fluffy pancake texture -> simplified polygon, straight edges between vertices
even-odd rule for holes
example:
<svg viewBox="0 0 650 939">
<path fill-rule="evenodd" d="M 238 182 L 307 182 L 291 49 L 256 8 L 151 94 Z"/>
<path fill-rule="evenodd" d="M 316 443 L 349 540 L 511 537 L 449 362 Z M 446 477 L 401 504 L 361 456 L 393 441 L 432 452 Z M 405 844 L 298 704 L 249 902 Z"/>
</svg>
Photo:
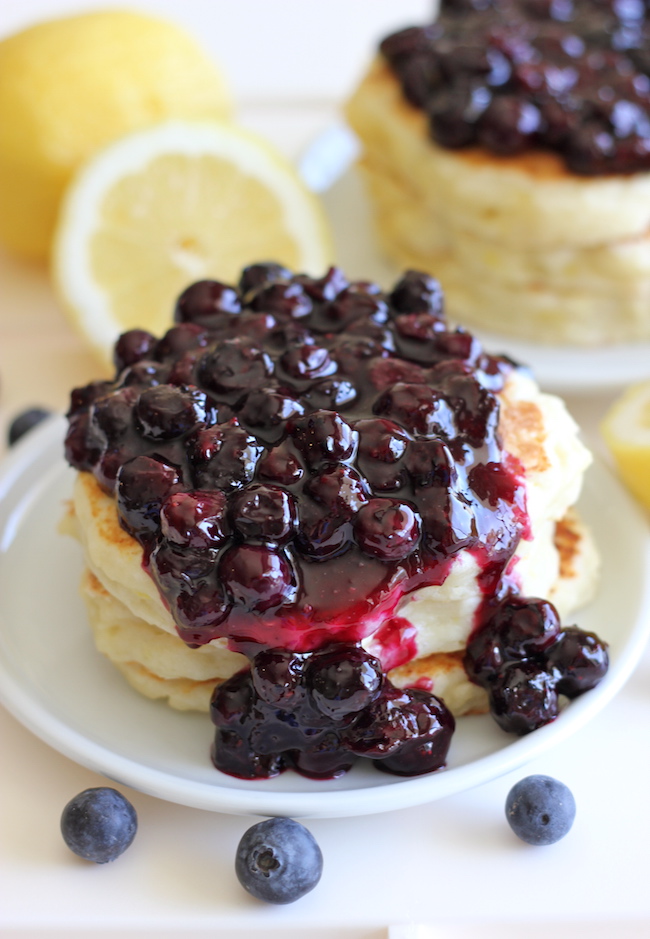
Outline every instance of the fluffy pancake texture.
<svg viewBox="0 0 650 939">
<path fill-rule="evenodd" d="M 247 665 L 246 657 L 228 650 L 226 639 L 218 639 L 197 649 L 189 649 L 176 633 L 174 622 L 144 565 L 141 546 L 119 526 L 114 500 L 102 492 L 91 473 L 81 473 L 77 476 L 68 527 L 82 543 L 87 568 L 81 586 L 98 649 L 112 660 L 136 689 L 151 698 L 164 698 L 175 708 L 206 710 L 214 685 Z M 532 538 L 520 541 L 514 575 L 522 592 L 530 596 L 547 596 L 564 616 L 591 598 L 597 575 L 597 559 L 589 534 L 569 509 L 578 497 L 584 472 L 592 459 L 578 438 L 576 426 L 559 398 L 540 393 L 534 381 L 521 372 L 512 372 L 501 395 L 500 431 L 505 449 L 519 460 L 524 469 Z M 461 553 L 441 587 L 426 587 L 405 598 L 399 613 L 415 629 L 415 658 L 388 671 L 390 679 L 400 686 L 426 683 L 457 714 L 486 710 L 485 692 L 469 681 L 462 665 L 462 656 L 482 595 L 477 581 L 478 567 L 470 553 Z M 376 636 L 369 636 L 363 644 L 380 658 L 386 654 Z"/>
<path fill-rule="evenodd" d="M 364 148 L 360 164 L 375 212 L 377 235 L 382 249 L 401 266 L 427 269 L 442 281 L 450 314 L 461 321 L 536 341 L 590 345 L 650 338 L 650 172 L 582 178 L 568 171 L 558 154 L 539 150 L 512 156 L 498 156 L 476 147 L 455 151 L 442 148 L 430 139 L 425 112 L 408 103 L 388 65 L 377 59 L 345 108 L 348 120 Z"/>
</svg>

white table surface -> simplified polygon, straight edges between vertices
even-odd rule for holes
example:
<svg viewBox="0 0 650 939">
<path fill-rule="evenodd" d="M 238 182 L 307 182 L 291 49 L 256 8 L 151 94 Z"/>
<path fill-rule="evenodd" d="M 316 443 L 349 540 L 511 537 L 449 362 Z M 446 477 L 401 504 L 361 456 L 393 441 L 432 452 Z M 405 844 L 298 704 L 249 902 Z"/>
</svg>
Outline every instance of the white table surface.
<svg viewBox="0 0 650 939">
<path fill-rule="evenodd" d="M 527 768 L 476 789 L 424 806 L 378 816 L 307 821 L 326 858 L 323 879 L 315 891 L 288 907 L 269 907 L 249 898 L 236 882 L 232 861 L 239 837 L 255 819 L 209 813 L 167 803 L 120 786 L 139 812 L 139 832 L 133 845 L 119 861 L 105 866 L 88 865 L 70 854 L 59 835 L 60 810 L 76 792 L 108 782 L 60 755 L 33 736 L 0 707 L 0 933 L 6 939 L 41 937 L 177 937 L 218 935 L 221 939 L 308 936 L 318 939 L 465 939 L 470 936 L 493 937 L 644 937 L 650 934 L 648 779 L 650 775 L 650 649 L 623 691 L 592 723 Z M 65 410 L 69 388 L 98 376 L 97 365 L 65 321 L 52 294 L 46 270 L 0 253 L 0 432 L 15 413 L 32 404 Z M 290 85 L 281 68 L 274 102 L 254 93 L 249 75 L 229 52 L 241 96 L 243 121 L 268 136 L 294 158 L 335 113 L 335 105 L 356 75 L 369 38 L 400 22 L 394 4 L 355 0 L 345 4 L 327 1 L 337 15 L 344 6 L 361 22 L 357 44 L 344 46 L 343 75 L 328 100 L 322 72 L 316 67 L 309 93 L 289 106 L 277 105 Z M 528 771 L 557 776 L 573 789 L 579 809 L 573 830 L 561 843 L 534 849 L 517 842 L 505 823 L 503 804 L 509 788 Z M 602 451 L 596 427 L 612 396 L 572 395 L 568 402 L 594 449 Z M 139 7 L 170 14 L 196 28 L 201 12 L 215 20 L 227 3 L 140 2 Z M 3 12 L 3 33 L 43 15 L 66 11 L 61 3 L 28 0 Z M 239 2 L 237 15 L 244 19 L 255 9 L 296 10 L 298 3 Z M 429 4 L 403 3 L 405 22 Z M 285 29 L 280 47 L 290 42 Z M 85 2 L 74 8 L 104 5 Z"/>
</svg>

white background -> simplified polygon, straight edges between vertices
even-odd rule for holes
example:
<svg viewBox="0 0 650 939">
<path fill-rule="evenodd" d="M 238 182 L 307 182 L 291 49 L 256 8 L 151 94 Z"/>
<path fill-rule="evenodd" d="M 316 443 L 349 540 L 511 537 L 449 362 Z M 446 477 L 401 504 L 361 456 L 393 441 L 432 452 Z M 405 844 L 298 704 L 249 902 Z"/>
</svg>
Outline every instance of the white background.
<svg viewBox="0 0 650 939">
<path fill-rule="evenodd" d="M 559 777 L 573 788 L 578 804 L 577 822 L 569 837 L 555 846 L 535 850 L 512 838 L 503 818 L 504 797 L 521 772 L 428 806 L 375 817 L 309 822 L 327 860 L 323 879 L 316 891 L 290 907 L 272 908 L 251 901 L 236 884 L 232 864 L 236 844 L 251 819 L 206 814 L 126 791 L 139 812 L 140 830 L 134 846 L 117 863 L 104 867 L 83 864 L 67 852 L 57 832 L 61 808 L 77 791 L 106 781 L 50 750 L 0 709 L 2 764 L 0 780 L 0 927 L 3 937 L 155 937 L 208 936 L 380 939 L 391 925 L 393 939 L 426 939 L 417 923 L 436 926 L 425 937 L 579 937 L 645 937 L 650 930 L 648 779 L 650 775 L 650 660 L 647 655 L 625 690 L 600 718 L 528 769 Z M 245 117 L 292 156 L 329 120 L 362 72 L 378 38 L 394 27 L 424 20 L 432 4 L 418 0 L 182 0 L 141 0 L 137 7 L 173 18 L 195 33 L 223 66 Z M 36 402 L 63 409 L 68 387 L 94 377 L 94 365 L 57 310 L 45 271 L 0 254 L 0 401 L 3 423 L 22 406 Z M 0 31 L 3 35 L 48 16 L 107 6 L 102 2 L 0 1 Z M 575 396 L 570 402 L 593 443 L 607 398 Z M 299 115 L 298 124 L 286 119 L 285 106 Z"/>
</svg>

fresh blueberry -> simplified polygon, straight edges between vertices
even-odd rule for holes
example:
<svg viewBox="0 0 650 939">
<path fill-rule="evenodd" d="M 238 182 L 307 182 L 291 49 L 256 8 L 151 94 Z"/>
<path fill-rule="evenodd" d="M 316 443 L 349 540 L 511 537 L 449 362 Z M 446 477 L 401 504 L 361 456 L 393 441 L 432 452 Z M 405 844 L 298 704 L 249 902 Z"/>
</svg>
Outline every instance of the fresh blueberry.
<svg viewBox="0 0 650 939">
<path fill-rule="evenodd" d="M 565 836 L 573 826 L 576 810 L 575 800 L 569 788 L 561 782 L 551 777 L 543 775 L 531 775 L 519 781 L 510 791 L 506 800 L 506 817 L 510 826 L 515 834 L 526 843 L 534 845 L 546 845 L 555 843 Z"/>
<path fill-rule="evenodd" d="M 322 853 L 312 834 L 301 824 L 289 818 L 272 818 L 256 824 L 244 833 L 237 850 L 235 868 L 238 879 L 244 888 L 255 897 L 269 903 L 284 904 L 293 902 L 312 890 L 320 880 L 323 864 Z"/>
<path fill-rule="evenodd" d="M 18 415 L 12 422 L 8 431 L 8 441 L 10 446 L 17 442 L 21 437 L 40 423 L 50 416 L 51 412 L 42 408 L 31 408 Z"/>
<path fill-rule="evenodd" d="M 85 790 L 74 797 L 64 808 L 61 819 L 61 832 L 68 847 L 77 855 L 87 860 L 100 864 L 115 860 L 131 845 L 137 830 L 137 814 L 131 803 L 117 790 L 107 787 L 99 787 Z"/>
</svg>

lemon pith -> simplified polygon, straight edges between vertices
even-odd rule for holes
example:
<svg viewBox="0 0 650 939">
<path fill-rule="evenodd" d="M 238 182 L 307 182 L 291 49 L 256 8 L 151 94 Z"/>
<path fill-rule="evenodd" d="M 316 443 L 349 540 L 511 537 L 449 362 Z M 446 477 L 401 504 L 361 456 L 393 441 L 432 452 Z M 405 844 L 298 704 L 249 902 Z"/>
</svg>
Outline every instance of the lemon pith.
<svg viewBox="0 0 650 939">
<path fill-rule="evenodd" d="M 308 273 L 320 273 L 331 261 L 331 242 L 325 217 L 316 198 L 304 188 L 292 167 L 267 144 L 248 132 L 218 122 L 168 122 L 128 136 L 104 149 L 80 171 L 65 199 L 54 245 L 54 277 L 61 298 L 74 323 L 106 362 L 117 335 L 135 325 L 161 334 L 171 325 L 174 299 L 189 283 L 208 277 L 234 283 L 242 267 L 254 261 L 272 259 Z"/>
</svg>

